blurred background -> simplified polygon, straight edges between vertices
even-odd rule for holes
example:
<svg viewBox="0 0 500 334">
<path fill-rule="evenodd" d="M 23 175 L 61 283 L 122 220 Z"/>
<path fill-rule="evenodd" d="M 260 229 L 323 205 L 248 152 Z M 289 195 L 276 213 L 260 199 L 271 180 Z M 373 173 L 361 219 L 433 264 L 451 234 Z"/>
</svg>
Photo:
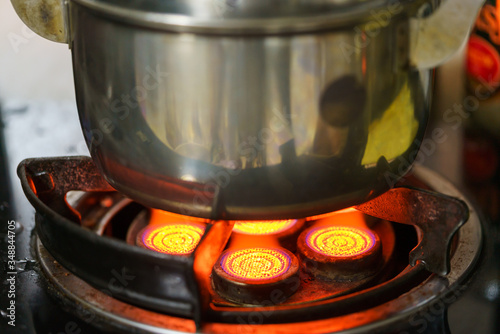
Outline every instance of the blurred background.
<svg viewBox="0 0 500 334">
<path fill-rule="evenodd" d="M 1 1 L 0 7 L 0 119 L 2 126 L 0 130 L 0 147 L 7 154 L 0 154 L 0 168 L 6 175 L 7 180 L 0 179 L 2 185 L 11 182 L 13 202 L 27 202 L 15 175 L 16 167 L 20 161 L 28 157 L 75 155 L 89 155 L 81 131 L 76 107 L 70 51 L 67 44 L 55 43 L 44 39 L 29 30 L 19 18 L 9 1 Z M 31 211 L 26 215 L 32 215 Z"/>
<path fill-rule="evenodd" d="M 52 42 L 41 38 L 26 27 L 18 17 L 9 1 L 1 1 L 0 7 L 0 97 L 3 102 L 28 101 L 34 100 L 43 101 L 53 100 L 68 101 L 74 101 L 74 94 L 70 53 L 67 45 Z"/>
</svg>

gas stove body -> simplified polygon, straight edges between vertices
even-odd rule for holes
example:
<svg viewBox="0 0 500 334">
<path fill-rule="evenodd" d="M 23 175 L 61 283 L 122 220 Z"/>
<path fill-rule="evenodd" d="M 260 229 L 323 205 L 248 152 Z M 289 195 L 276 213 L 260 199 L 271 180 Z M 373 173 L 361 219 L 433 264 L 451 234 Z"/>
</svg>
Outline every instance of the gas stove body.
<svg viewBox="0 0 500 334">
<path fill-rule="evenodd" d="M 297 312 L 304 318 L 290 323 L 290 316 L 279 310 L 279 304 L 262 312 L 261 307 L 254 308 L 252 312 L 240 313 L 222 312 L 226 317 L 210 319 L 214 312 L 196 310 L 202 303 L 192 308 L 189 320 L 160 311 L 148 310 L 137 304 L 137 300 L 127 301 L 119 295 L 133 284 L 136 275 L 127 271 L 126 267 L 112 264 L 108 267 L 109 279 L 105 283 L 108 287 L 104 289 L 95 289 L 95 282 L 89 284 L 72 273 L 76 268 L 70 263 L 65 263 L 66 267 L 57 262 L 43 244 L 34 229 L 33 212 L 30 205 L 19 196 L 9 211 L 5 213 L 7 218 L 20 222 L 17 230 L 18 256 L 27 259 L 18 261 L 18 317 L 26 320 L 19 326 L 27 331 L 61 331 L 79 329 L 94 332 L 99 330 L 121 332 L 142 330 L 146 332 L 199 331 L 225 332 L 234 330 L 255 331 L 293 331 L 312 328 L 318 332 L 348 331 L 353 332 L 406 332 L 410 333 L 441 332 L 446 329 L 444 318 L 449 317 L 451 333 L 460 333 L 464 328 L 465 315 L 473 314 L 478 320 L 495 311 L 495 305 L 481 299 L 481 289 L 492 289 L 490 285 L 485 285 L 494 265 L 484 263 L 491 259 L 492 243 L 490 228 L 477 214 L 469 201 L 470 219 L 459 231 L 457 243 L 453 246 L 455 254 L 463 247 L 469 246 L 469 261 L 464 265 L 462 256 L 451 258 L 451 272 L 446 275 L 429 274 L 420 262 L 408 267 L 420 283 L 401 295 L 391 297 L 381 304 L 375 294 L 356 305 L 355 301 L 337 306 L 337 316 L 326 316 L 312 312 L 309 320 L 304 309 Z M 448 183 L 436 176 L 430 176 L 433 184 L 437 183 L 437 190 L 455 197 L 465 198 Z M 98 265 L 102 261 L 101 257 L 90 249 L 78 249 Z M 482 322 L 485 333 L 495 325 L 487 320 Z M 418 167 L 415 174 L 428 176 L 434 174 Z M 179 290 L 179 294 L 188 291 L 197 291 L 189 285 L 197 280 L 186 285 L 186 290 Z M 397 255 L 408 263 L 409 249 L 406 254 Z M 52 322 L 56 313 L 61 315 L 59 324 Z M 37 213 L 38 224 L 48 216 Z M 117 201 L 123 205 L 131 202 L 123 198 Z M 119 247 L 132 248 L 124 240 Z M 105 199 L 101 201 L 104 206 L 114 203 Z M 178 282 L 178 277 L 171 277 L 170 283 Z M 106 228 L 95 226 L 102 234 Z M 17 180 L 13 179 L 9 183 L 16 185 Z M 106 238 L 95 233 L 96 238 Z M 471 309 L 471 302 L 478 306 Z M 198 318 L 191 316 L 197 311 Z M 17 117 L 11 114 L 10 119 Z"/>
</svg>

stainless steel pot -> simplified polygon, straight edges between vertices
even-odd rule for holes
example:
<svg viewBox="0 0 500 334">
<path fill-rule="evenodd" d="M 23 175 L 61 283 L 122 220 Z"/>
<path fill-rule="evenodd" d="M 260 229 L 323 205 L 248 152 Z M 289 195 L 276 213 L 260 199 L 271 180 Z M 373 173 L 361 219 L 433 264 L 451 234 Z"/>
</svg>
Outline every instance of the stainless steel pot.
<svg viewBox="0 0 500 334">
<path fill-rule="evenodd" d="M 428 114 L 431 69 L 452 54 L 464 42 L 481 0 L 453 0 L 436 10 L 437 3 L 428 1 L 348 0 L 271 1 L 263 0 L 129 1 L 125 0 L 12 0 L 17 12 L 27 24 L 44 37 L 69 44 L 72 51 L 77 100 L 82 127 L 93 159 L 111 185 L 134 199 L 150 206 L 185 214 L 215 219 L 269 219 L 311 216 L 364 202 L 388 190 L 407 170 L 416 157 Z"/>
</svg>

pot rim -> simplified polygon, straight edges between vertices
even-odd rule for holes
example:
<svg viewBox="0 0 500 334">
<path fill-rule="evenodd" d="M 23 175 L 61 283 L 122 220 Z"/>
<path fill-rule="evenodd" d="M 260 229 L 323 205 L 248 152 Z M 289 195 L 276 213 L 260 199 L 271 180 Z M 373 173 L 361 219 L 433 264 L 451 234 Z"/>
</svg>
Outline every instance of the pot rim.
<svg viewBox="0 0 500 334">
<path fill-rule="evenodd" d="M 290 9 L 286 13 L 282 10 L 277 11 L 271 16 L 260 11 L 248 13 L 245 9 L 228 12 L 219 12 L 215 7 L 217 2 L 226 2 L 230 0 L 211 0 L 205 1 L 205 9 L 197 11 L 194 7 L 190 5 L 191 1 L 170 1 L 170 6 L 158 6 L 157 0 L 130 1 L 120 1 L 119 5 L 113 0 L 67 0 L 121 22 L 152 28 L 182 33 L 188 33 L 234 35 L 260 35 L 302 33 L 350 27 L 354 24 L 373 22 L 377 23 L 380 29 L 390 24 L 392 18 L 409 11 L 414 12 L 410 8 L 429 2 L 428 0 L 358 0 L 348 4 L 339 4 L 337 0 L 325 0 L 326 4 L 321 11 L 313 6 L 308 12 L 302 13 L 297 11 L 304 7 Z M 206 10 L 208 5 L 215 8 Z"/>
</svg>

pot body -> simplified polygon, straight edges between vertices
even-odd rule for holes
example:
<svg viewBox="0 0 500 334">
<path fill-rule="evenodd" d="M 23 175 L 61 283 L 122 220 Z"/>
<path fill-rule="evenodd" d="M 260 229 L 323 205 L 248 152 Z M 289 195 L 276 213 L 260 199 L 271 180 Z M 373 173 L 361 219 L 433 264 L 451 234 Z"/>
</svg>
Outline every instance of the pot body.
<svg viewBox="0 0 500 334">
<path fill-rule="evenodd" d="M 77 100 L 83 130 L 94 161 L 112 186 L 134 199 L 147 205 L 183 214 L 215 219 L 268 219 L 305 217 L 339 209 L 366 201 L 389 189 L 407 170 L 417 155 L 419 144 L 424 132 L 428 111 L 431 71 L 414 71 L 408 64 L 408 19 L 401 13 L 370 28 L 370 19 L 361 25 L 311 33 L 272 35 L 233 35 L 172 32 L 116 21 L 71 1 L 69 8 L 71 28 L 70 44 L 72 49 Z"/>
</svg>

